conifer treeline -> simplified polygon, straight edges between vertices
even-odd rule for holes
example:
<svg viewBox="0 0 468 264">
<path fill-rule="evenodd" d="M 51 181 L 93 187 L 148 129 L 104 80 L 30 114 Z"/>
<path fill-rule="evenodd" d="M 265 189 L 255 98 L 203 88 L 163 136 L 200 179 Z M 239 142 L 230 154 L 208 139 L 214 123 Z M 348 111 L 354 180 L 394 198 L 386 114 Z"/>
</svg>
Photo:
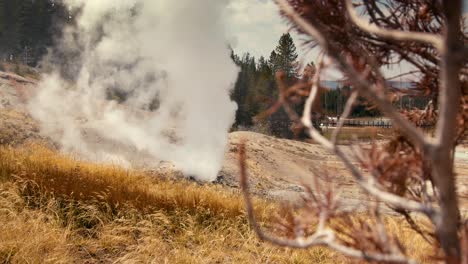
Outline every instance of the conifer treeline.
<svg viewBox="0 0 468 264">
<path fill-rule="evenodd" d="M 268 59 L 261 57 L 257 59 L 248 53 L 241 56 L 232 53 L 232 60 L 239 66 L 240 70 L 239 76 L 232 93 L 232 98 L 238 105 L 238 110 L 236 114 L 236 118 L 235 127 L 239 128 L 255 126 L 262 128 L 263 132 L 267 131 L 281 137 L 292 137 L 289 127 L 291 123 L 285 112 L 281 110 L 264 120 L 255 120 L 255 117 L 269 108 L 277 99 L 278 91 L 275 79 L 275 73 L 282 70 L 286 75 L 287 81 L 294 82 L 299 76 L 296 47 L 290 34 L 284 34 L 280 39 L 278 45 L 274 51 L 272 51 Z"/>
<path fill-rule="evenodd" d="M 59 26 L 67 17 L 66 9 L 55 0 L 0 0 L 0 59 L 5 60 L 12 60 L 34 66 L 46 51 L 47 47 L 51 45 L 53 40 L 53 36 L 60 30 Z"/>
<path fill-rule="evenodd" d="M 257 59 L 248 53 L 240 56 L 233 53 L 232 58 L 239 67 L 240 71 L 239 76 L 232 94 L 232 99 L 237 102 L 238 106 L 236 117 L 235 127 L 240 129 L 244 128 L 253 127 L 280 137 L 290 138 L 293 136 L 290 128 L 292 124 L 285 112 L 281 110 L 266 119 L 255 119 L 258 115 L 266 110 L 275 103 L 278 97 L 278 90 L 275 78 L 275 73 L 280 70 L 286 74 L 286 83 L 293 83 L 302 78 L 298 61 L 298 55 L 296 51 L 296 47 L 290 34 L 284 34 L 280 39 L 275 50 L 271 52 L 269 59 L 265 59 L 263 56 Z M 334 86 L 326 92 L 321 93 L 320 101 L 322 114 L 326 116 L 338 116 L 343 110 L 347 99 L 350 93 L 350 88 L 346 87 Z M 352 113 L 352 117 L 371 116 L 376 116 L 380 115 L 379 111 L 371 108 L 362 101 L 356 106 Z M 303 105 L 299 105 L 297 111 L 301 109 Z M 313 62 L 309 65 L 313 67 Z"/>
</svg>

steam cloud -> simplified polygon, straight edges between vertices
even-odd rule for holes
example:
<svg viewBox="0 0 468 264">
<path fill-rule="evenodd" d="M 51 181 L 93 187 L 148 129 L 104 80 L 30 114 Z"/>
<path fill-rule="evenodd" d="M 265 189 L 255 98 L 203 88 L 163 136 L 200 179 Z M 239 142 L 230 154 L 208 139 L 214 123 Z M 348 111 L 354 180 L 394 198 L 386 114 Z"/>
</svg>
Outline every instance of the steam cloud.
<svg viewBox="0 0 468 264">
<path fill-rule="evenodd" d="M 186 174 L 208 181 L 214 180 L 222 165 L 227 138 L 227 133 L 234 119 L 236 105 L 229 99 L 229 92 L 235 81 L 238 70 L 230 59 L 224 32 L 223 12 L 229 0 L 130 0 L 126 1 L 104 0 L 95 1 L 81 0 L 63 0 L 69 7 L 79 11 L 75 25 L 66 28 L 61 39 L 44 60 L 44 64 L 51 72 L 43 76 L 37 94 L 29 104 L 29 108 L 34 117 L 41 121 L 43 132 L 58 140 L 64 150 L 81 153 L 90 158 L 118 162 L 157 162 L 162 160 L 171 161 Z"/>
</svg>

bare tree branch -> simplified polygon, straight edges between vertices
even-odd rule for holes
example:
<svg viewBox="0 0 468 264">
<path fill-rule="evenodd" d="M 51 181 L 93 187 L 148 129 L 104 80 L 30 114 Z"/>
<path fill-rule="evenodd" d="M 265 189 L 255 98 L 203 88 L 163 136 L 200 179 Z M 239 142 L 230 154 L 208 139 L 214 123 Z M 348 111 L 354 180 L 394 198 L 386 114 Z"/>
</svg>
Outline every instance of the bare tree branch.
<svg viewBox="0 0 468 264">
<path fill-rule="evenodd" d="M 404 73 L 393 76 L 386 79 L 387 81 L 397 79 L 403 77 L 403 76 L 412 75 L 416 73 L 418 73 L 421 71 L 411 71 Z"/>
<path fill-rule="evenodd" d="M 307 129 L 312 139 L 313 139 L 330 151 L 331 151 L 341 159 L 344 164 L 350 171 L 359 184 L 364 190 L 378 199 L 386 203 L 395 207 L 411 211 L 419 212 L 423 213 L 432 218 L 437 214 L 437 210 L 430 205 L 417 202 L 386 192 L 377 187 L 372 177 L 365 177 L 361 172 L 341 150 L 339 147 L 328 140 L 319 133 L 312 124 L 310 115 L 312 106 L 318 93 L 318 84 L 320 72 L 318 70 L 314 80 L 314 81 L 311 93 L 305 104 L 302 120 L 303 124 Z"/>
<path fill-rule="evenodd" d="M 239 146 L 240 185 L 244 198 L 249 221 L 253 229 L 260 239 L 274 244 L 280 246 L 303 249 L 315 246 L 326 246 L 347 256 L 372 261 L 390 263 L 401 263 L 416 264 L 416 261 L 407 259 L 404 255 L 394 253 L 390 254 L 368 253 L 341 244 L 336 240 L 335 233 L 330 229 L 326 228 L 327 215 L 326 211 L 321 213 L 319 219 L 319 223 L 315 233 L 307 237 L 298 237 L 294 239 L 286 239 L 265 233 L 260 226 L 255 216 L 254 208 L 251 196 L 249 190 L 246 162 L 246 153 L 245 142 L 241 142 Z"/>
<path fill-rule="evenodd" d="M 309 35 L 326 53 L 320 56 L 317 72 L 313 79 L 309 93 L 302 91 L 303 82 L 297 92 L 299 86 L 286 89 L 285 84 L 280 84 L 281 96 L 276 108 L 282 105 L 290 117 L 297 122 L 299 119 L 312 139 L 337 156 L 351 173 L 359 186 L 378 201 L 407 213 L 417 212 L 426 215 L 434 225 L 438 241 L 443 249 L 449 263 L 460 263 L 462 256 L 459 234 L 461 222 L 455 185 L 454 162 L 454 151 L 457 135 L 457 121 L 461 98 L 460 73 L 466 74 L 466 49 L 460 29 L 461 0 L 446 0 L 441 2 L 445 14 L 435 14 L 438 25 L 434 26 L 425 20 L 423 24 L 418 24 L 419 19 L 428 19 L 428 9 L 438 10 L 436 6 L 425 7 L 413 17 L 413 21 L 401 23 L 400 28 L 412 26 L 428 33 L 391 30 L 380 27 L 395 22 L 400 23 L 395 15 L 405 13 L 406 7 L 392 13 L 393 22 L 379 10 L 381 18 L 371 15 L 375 24 L 368 23 L 357 15 L 351 0 L 344 0 L 349 17 L 361 30 L 363 42 L 372 46 L 379 42 L 388 45 L 380 48 L 380 58 L 373 57 L 370 50 L 358 47 L 343 50 L 343 45 L 350 45 L 348 38 L 342 42 L 330 35 L 334 30 L 316 16 L 304 15 L 308 20 L 302 17 L 303 12 L 307 12 L 307 6 L 294 0 L 276 0 L 282 12 L 298 29 L 302 33 Z M 315 194 L 311 194 L 321 210 L 318 228 L 312 236 L 304 237 L 304 230 L 296 230 L 296 239 L 283 239 L 264 233 L 255 219 L 251 200 L 248 190 L 247 175 L 245 161 L 245 149 L 241 151 L 241 187 L 244 193 L 249 219 L 260 238 L 279 245 L 300 248 L 320 245 L 324 245 L 348 255 L 368 260 L 394 262 L 410 262 L 401 253 L 401 246 L 396 239 L 389 238 L 377 210 L 376 215 L 377 227 L 361 226 L 367 233 L 355 236 L 348 233 L 354 244 L 350 244 L 335 237 L 335 233 L 326 227 L 330 209 L 323 203 L 321 207 Z M 398 152 L 397 158 L 389 158 L 388 152 L 383 155 L 376 151 L 372 152 L 368 163 L 364 165 L 371 169 L 369 174 L 361 171 L 336 143 L 345 119 L 350 113 L 354 102 L 360 94 L 372 102 L 390 118 L 402 134 L 391 148 Z M 425 117 L 438 118 L 435 138 L 426 135 L 414 125 L 423 117 L 415 115 L 409 116 L 412 121 L 408 120 L 396 109 L 388 98 L 389 86 L 380 69 L 382 64 L 392 64 L 389 53 L 394 52 L 417 67 L 424 74 L 422 84 L 427 86 L 433 94 L 437 88 L 434 84 L 439 72 L 437 50 L 440 55 L 440 79 L 438 104 L 439 108 L 438 116 L 431 110 Z M 325 54 L 333 60 L 355 89 L 346 104 L 342 118 L 329 141 L 312 124 L 312 108 L 319 92 L 320 74 L 323 65 L 322 61 Z M 301 118 L 288 104 L 289 92 L 307 97 Z M 372 246 L 385 254 L 366 254 L 358 244 L 366 234 L 374 238 Z M 425 187 L 426 180 L 431 180 L 438 200 L 438 207 L 434 206 Z M 398 43 L 403 41 L 423 43 L 434 46 L 436 50 L 426 45 L 419 52 L 413 47 L 408 47 L 408 56 L 405 46 Z M 399 170 L 392 174 L 396 167 L 402 164 L 417 164 L 410 172 Z M 446 19 L 444 35 L 440 38 L 441 18 Z M 421 190 L 409 188 L 414 183 L 421 184 Z M 335 8 L 335 13 L 343 6 L 335 3 L 329 7 Z M 379 8 L 366 1 L 368 10 Z M 339 20 L 336 28 L 340 28 L 347 20 Z M 417 232 L 424 234 L 417 225 L 413 225 Z M 396 244 L 386 246 L 386 241 L 392 241 Z M 337 30 L 350 38 L 345 31 Z M 389 8 L 394 7 L 389 3 L 385 3 Z M 406 198 L 412 195 L 416 200 Z M 414 5 L 408 9 L 414 11 Z M 293 9 L 289 2 L 295 4 Z M 385 191 L 390 188 L 393 192 Z M 328 6 L 323 3 L 317 5 Z M 362 54 L 355 54 L 363 50 Z"/>
<path fill-rule="evenodd" d="M 462 4 L 460 0 L 446 0 L 443 5 L 447 24 L 442 51 L 441 70 L 441 80 L 439 96 L 439 120 L 436 127 L 436 147 L 430 152 L 433 162 L 433 173 L 435 184 L 439 190 L 441 213 L 440 217 L 435 221 L 436 229 L 443 248 L 449 258 L 449 262 L 459 263 L 461 259 L 461 252 L 460 243 L 458 239 L 458 227 L 460 223 L 460 215 L 458 207 L 458 202 L 455 185 L 454 164 L 454 151 L 456 132 L 458 111 L 460 108 L 460 98 L 461 92 L 459 74 L 463 61 L 459 57 L 460 50 L 464 48 L 460 41 L 461 34 L 460 29 L 460 23 Z"/>
<path fill-rule="evenodd" d="M 418 32 L 408 32 L 396 30 L 392 30 L 381 28 L 373 24 L 367 22 L 359 17 L 354 9 L 353 5 L 352 0 L 345 0 L 346 6 L 347 11 L 349 16 L 354 23 L 364 31 L 374 34 L 383 38 L 388 39 L 399 41 L 405 41 L 420 42 L 430 44 L 437 48 L 440 52 L 442 49 L 442 39 L 437 36 L 433 34 L 424 33 Z"/>
<path fill-rule="evenodd" d="M 341 116 L 338 124 L 332 135 L 331 141 L 334 146 L 337 142 L 337 138 L 345 122 L 346 118 L 350 115 L 353 108 L 353 106 L 359 94 L 357 91 L 353 91 L 345 106 L 345 108 L 342 115 Z"/>
<path fill-rule="evenodd" d="M 379 87 L 376 87 L 360 77 L 360 74 L 355 71 L 353 67 L 348 64 L 346 60 L 341 54 L 341 52 L 331 45 L 317 28 L 319 28 L 319 25 L 311 25 L 300 16 L 286 0 L 276 0 L 280 8 L 284 13 L 288 17 L 295 23 L 305 32 L 315 39 L 331 58 L 335 60 L 342 70 L 348 77 L 357 89 L 364 95 L 375 102 L 377 106 L 391 118 L 392 118 L 395 124 L 401 128 L 401 130 L 411 141 L 422 149 L 427 149 L 431 147 L 432 140 L 428 139 L 419 129 L 403 117 L 393 106 L 388 100 L 385 95 Z"/>
</svg>

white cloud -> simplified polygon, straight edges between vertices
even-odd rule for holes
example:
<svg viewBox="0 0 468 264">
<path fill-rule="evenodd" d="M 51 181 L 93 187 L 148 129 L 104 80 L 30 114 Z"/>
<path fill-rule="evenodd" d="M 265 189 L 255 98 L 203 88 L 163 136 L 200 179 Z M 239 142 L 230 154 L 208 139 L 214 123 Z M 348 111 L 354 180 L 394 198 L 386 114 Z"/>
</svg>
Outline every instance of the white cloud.
<svg viewBox="0 0 468 264">
<path fill-rule="evenodd" d="M 232 46 L 237 53 L 249 52 L 257 57 L 262 56 L 268 57 L 271 51 L 275 48 L 280 37 L 283 33 L 287 32 L 288 28 L 286 24 L 280 16 L 276 5 L 273 1 L 257 0 L 232 0 L 226 11 L 227 25 L 227 36 Z"/>
</svg>

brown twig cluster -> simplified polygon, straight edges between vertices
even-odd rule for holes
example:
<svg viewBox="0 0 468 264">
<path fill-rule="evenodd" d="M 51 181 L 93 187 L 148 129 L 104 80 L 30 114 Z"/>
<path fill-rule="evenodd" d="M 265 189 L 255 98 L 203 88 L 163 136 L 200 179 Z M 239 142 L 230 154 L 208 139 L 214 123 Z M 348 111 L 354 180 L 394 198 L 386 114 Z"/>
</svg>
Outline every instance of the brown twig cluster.
<svg viewBox="0 0 468 264">
<path fill-rule="evenodd" d="M 438 257 L 449 263 L 467 263 L 466 224 L 461 218 L 456 190 L 456 176 L 454 172 L 454 152 L 456 145 L 466 138 L 467 110 L 466 88 L 467 82 L 468 40 L 461 17 L 462 4 L 460 0 L 433 1 L 425 0 L 412 1 L 400 0 L 364 0 L 360 2 L 349 0 L 277 0 L 281 13 L 291 24 L 293 29 L 309 38 L 309 47 L 320 47 L 322 51 L 315 76 L 310 81 L 297 83 L 289 88 L 281 82 L 281 73 L 277 76 L 280 89 L 280 99 L 270 112 L 283 107 L 297 125 L 304 128 L 313 140 L 337 156 L 351 173 L 357 185 L 372 198 L 367 210 L 373 212 L 371 220 L 357 220 L 352 212 L 340 210 L 340 200 L 334 191 L 316 187 L 308 189 L 303 209 L 295 213 L 290 213 L 280 225 L 284 233 L 282 237 L 264 232 L 256 221 L 248 188 L 245 147 L 242 143 L 240 149 L 241 182 L 250 222 L 260 238 L 282 246 L 297 248 L 305 248 L 313 246 L 327 246 L 349 256 L 375 262 L 400 263 L 416 263 L 407 257 L 406 251 L 396 238 L 387 233 L 380 215 L 380 203 L 385 204 L 405 217 L 410 226 L 428 241 L 441 249 Z M 342 121 L 349 115 L 358 96 L 363 96 L 390 118 L 400 134 L 385 146 L 374 145 L 369 149 L 353 148 L 353 156 L 348 155 L 336 142 L 344 123 L 339 123 L 330 140 L 321 135 L 312 123 L 312 114 L 320 89 L 320 76 L 322 69 L 330 65 L 322 62 L 329 61 L 342 72 L 353 89 L 342 115 Z M 413 66 L 420 77 L 414 90 L 434 97 L 425 110 L 400 113 L 392 104 L 391 95 L 392 89 L 381 71 L 381 67 L 404 62 Z M 300 115 L 290 106 L 303 97 L 304 109 Z M 433 225 L 428 227 L 422 226 L 413 215 L 424 217 Z M 429 134 L 418 127 L 433 124 L 435 131 Z"/>
</svg>

